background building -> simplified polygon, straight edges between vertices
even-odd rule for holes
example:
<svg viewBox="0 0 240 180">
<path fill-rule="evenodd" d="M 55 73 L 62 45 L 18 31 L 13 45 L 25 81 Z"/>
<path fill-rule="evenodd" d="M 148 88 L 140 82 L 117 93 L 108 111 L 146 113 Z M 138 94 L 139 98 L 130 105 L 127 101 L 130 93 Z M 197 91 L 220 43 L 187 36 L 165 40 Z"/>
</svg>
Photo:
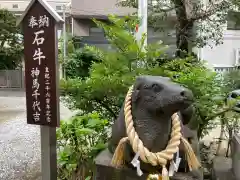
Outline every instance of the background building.
<svg viewBox="0 0 240 180">
<path fill-rule="evenodd" d="M 213 45 L 212 47 L 207 46 L 203 48 L 199 49 L 199 55 L 200 59 L 206 60 L 209 64 L 216 68 L 214 69 L 219 72 L 228 71 L 235 67 L 240 65 L 240 27 L 236 21 L 234 20 L 229 19 L 227 23 L 222 27 L 223 29 L 223 44 L 221 44 L 217 46 Z"/>
<path fill-rule="evenodd" d="M 78 40 L 79 45 L 81 46 L 85 44 L 91 44 L 99 47 L 108 49 L 110 46 L 107 40 L 105 39 L 103 30 L 100 27 L 99 29 L 91 19 L 94 18 L 107 22 L 108 16 L 109 14 L 113 14 L 121 17 L 132 14 L 138 10 L 133 8 L 120 7 L 116 5 L 119 0 L 100 0 L 102 1 L 96 0 L 71 0 L 71 14 L 73 19 L 72 22 L 72 33 Z M 154 32 L 153 28 L 149 26 L 148 31 L 148 41 L 149 43 L 161 40 L 172 47 L 169 49 L 175 49 L 175 33 L 171 33 L 171 35 L 166 33 Z"/>
<path fill-rule="evenodd" d="M 104 33 L 102 29 L 97 27 L 91 18 L 95 18 L 107 22 L 109 14 L 114 14 L 120 17 L 125 16 L 137 11 L 136 9 L 132 8 L 126 8 L 120 7 L 116 5 L 119 0 L 48 0 L 47 1 L 62 17 L 64 12 L 64 7 L 65 7 L 66 23 L 66 31 L 74 36 L 78 45 L 81 46 L 85 44 L 90 44 L 96 46 L 107 49 L 111 47 L 108 42 L 104 36 Z M 208 46 L 201 48 L 197 49 L 196 51 L 200 59 L 208 61 L 209 65 L 216 68 L 220 71 L 228 70 L 240 64 L 240 28 L 235 21 L 229 20 L 227 24 L 223 25 L 223 44 L 217 46 L 213 45 L 212 48 Z M 170 46 L 170 51 L 174 52 L 176 48 L 175 43 L 175 29 L 167 33 L 155 32 L 152 27 L 148 27 L 148 41 L 149 43 L 161 40 Z M 19 17 L 24 11 L 30 1 L 31 0 L 0 0 L 0 8 L 5 8 L 12 12 Z M 63 27 L 59 25 L 59 37 L 62 33 Z M 66 7 L 66 6 L 67 4 L 71 5 Z"/>
<path fill-rule="evenodd" d="M 0 0 L 0 8 L 2 9 L 6 9 L 10 11 L 18 17 L 20 17 L 23 13 L 27 7 L 31 0 Z M 45 0 L 62 16 L 63 16 L 64 8 L 69 2 L 70 4 L 70 0 Z M 68 5 L 65 9 L 66 20 L 66 24 L 68 31 L 71 31 L 71 24 L 70 8 Z M 62 26 L 59 26 L 59 35 L 61 34 Z"/>
</svg>

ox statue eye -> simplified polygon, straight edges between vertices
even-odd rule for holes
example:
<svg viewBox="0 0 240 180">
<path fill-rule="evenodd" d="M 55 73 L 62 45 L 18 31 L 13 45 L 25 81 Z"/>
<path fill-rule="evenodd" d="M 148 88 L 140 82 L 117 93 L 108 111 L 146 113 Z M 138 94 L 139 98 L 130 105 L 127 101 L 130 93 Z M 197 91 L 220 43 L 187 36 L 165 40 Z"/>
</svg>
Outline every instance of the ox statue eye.
<svg viewBox="0 0 240 180">
<path fill-rule="evenodd" d="M 162 88 L 157 84 L 153 84 L 152 87 L 152 89 L 156 92 L 157 92 L 161 91 Z"/>
</svg>

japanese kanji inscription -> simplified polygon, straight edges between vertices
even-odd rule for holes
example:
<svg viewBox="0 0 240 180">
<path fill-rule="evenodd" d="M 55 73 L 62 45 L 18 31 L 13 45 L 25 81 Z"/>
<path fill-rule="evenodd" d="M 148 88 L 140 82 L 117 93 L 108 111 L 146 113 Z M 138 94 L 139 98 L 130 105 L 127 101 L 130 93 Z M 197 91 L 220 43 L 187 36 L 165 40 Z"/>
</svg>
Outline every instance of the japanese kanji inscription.
<svg viewBox="0 0 240 180">
<path fill-rule="evenodd" d="M 27 122 L 30 124 L 45 125 L 55 127 L 59 126 L 59 109 L 58 80 L 57 72 L 58 67 L 57 62 L 56 25 L 56 21 L 46 9 L 37 1 L 36 1 L 26 15 L 23 21 L 24 41 L 25 67 L 26 88 L 27 106 Z"/>
</svg>

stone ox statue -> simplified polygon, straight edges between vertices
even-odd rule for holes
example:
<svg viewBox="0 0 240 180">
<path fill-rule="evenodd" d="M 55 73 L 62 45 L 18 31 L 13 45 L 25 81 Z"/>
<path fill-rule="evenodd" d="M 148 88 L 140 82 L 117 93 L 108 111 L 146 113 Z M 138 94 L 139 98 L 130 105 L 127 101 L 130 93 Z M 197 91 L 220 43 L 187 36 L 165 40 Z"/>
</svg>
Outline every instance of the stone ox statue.
<svg viewBox="0 0 240 180">
<path fill-rule="evenodd" d="M 189 122 L 193 119 L 194 109 L 192 105 L 193 101 L 193 95 L 191 91 L 173 82 L 169 78 L 158 76 L 141 76 L 136 79 L 135 84 L 130 88 L 122 108 L 118 117 L 112 127 L 112 136 L 110 141 L 108 150 L 98 156 L 96 160 L 97 166 L 102 165 L 101 167 L 106 166 L 110 166 L 114 167 L 113 169 L 118 170 L 118 175 L 123 179 L 133 180 L 138 179 L 151 179 L 149 174 L 157 174 L 156 179 L 168 179 L 168 177 L 173 175 L 172 179 L 197 179 L 202 180 L 203 177 L 199 162 L 199 151 L 196 131 L 191 130 L 188 126 Z M 95 179 L 116 179 L 116 171 L 109 171 L 110 176 L 98 169 L 96 174 Z M 179 169 L 177 166 L 179 158 L 181 158 Z M 178 174 L 182 174 L 179 178 L 175 178 Z M 121 174 L 119 167 L 121 167 L 123 172 Z"/>
</svg>

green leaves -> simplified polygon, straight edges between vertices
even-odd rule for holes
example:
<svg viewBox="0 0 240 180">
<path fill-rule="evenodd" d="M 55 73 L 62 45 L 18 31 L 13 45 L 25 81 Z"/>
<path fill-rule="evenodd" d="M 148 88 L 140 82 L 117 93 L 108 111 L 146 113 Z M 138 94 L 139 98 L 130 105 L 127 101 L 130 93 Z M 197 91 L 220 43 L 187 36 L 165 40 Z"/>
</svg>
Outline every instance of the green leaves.
<svg viewBox="0 0 240 180">
<path fill-rule="evenodd" d="M 12 13 L 5 9 L 0 9 L 0 60 L 0 70 L 3 69 L 14 69 L 20 66 L 21 66 L 21 62 L 23 53 L 22 38 L 19 27 L 16 27 L 16 18 Z"/>
<path fill-rule="evenodd" d="M 196 58 L 189 56 L 184 59 L 168 57 L 164 54 L 167 47 L 162 43 L 148 44 L 143 51 L 141 43 L 136 42 L 135 38 L 131 31 L 137 22 L 136 19 L 128 17 L 122 18 L 110 17 L 111 24 L 107 24 L 99 21 L 94 20 L 98 25 L 103 28 L 110 43 L 115 47 L 115 51 L 103 51 L 92 47 L 91 51 L 92 55 L 97 54 L 101 57 L 101 61 L 95 61 L 90 68 L 89 76 L 82 80 L 76 79 L 71 79 L 61 82 L 62 91 L 67 99 L 73 107 L 80 109 L 85 113 L 94 112 L 96 111 L 111 121 L 116 118 L 124 100 L 128 87 L 133 84 L 137 76 L 146 74 L 151 75 L 166 76 L 170 77 L 179 76 L 175 81 L 189 88 L 193 91 L 196 101 L 195 106 L 197 109 L 197 119 L 193 122 L 195 127 L 200 127 L 200 135 L 207 127 L 212 119 L 221 108 L 224 102 L 216 97 L 224 97 L 220 86 L 223 81 L 218 78 L 216 73 L 206 68 L 203 62 L 199 62 Z M 93 124 L 96 128 L 98 124 L 95 117 L 93 122 L 89 121 L 89 125 L 83 128 L 90 128 Z M 136 66 L 137 62 L 145 66 Z"/>
<path fill-rule="evenodd" d="M 77 130 L 76 131 L 77 135 L 92 135 L 94 132 L 94 130 L 87 128 L 82 128 Z"/>
<path fill-rule="evenodd" d="M 67 77 L 70 78 L 76 78 L 83 79 L 89 76 L 89 72 L 91 67 L 94 62 L 98 62 L 101 61 L 101 54 L 98 53 L 98 51 L 94 52 L 94 49 L 89 48 L 89 46 L 84 47 L 86 48 L 81 49 L 77 49 L 73 52 L 68 54 L 68 57 L 63 64 L 63 66 L 66 72 Z"/>
<path fill-rule="evenodd" d="M 146 47 L 146 51 L 143 51 L 143 44 L 137 42 L 132 32 L 135 28 L 137 21 L 134 17 L 117 18 L 113 16 L 109 17 L 111 23 L 109 24 L 94 20 L 98 26 L 103 28 L 106 36 L 114 48 L 114 51 L 102 51 L 99 49 L 92 47 L 90 53 L 93 53 L 89 57 L 97 55 L 102 61 L 94 61 L 90 67 L 89 76 L 82 80 L 81 76 L 79 75 L 78 71 L 82 71 L 80 67 L 79 70 L 71 71 L 77 76 L 77 79 L 70 79 L 66 81 L 61 81 L 62 94 L 68 98 L 64 99 L 74 107 L 78 108 L 87 113 L 94 111 L 98 111 L 103 115 L 111 120 L 116 117 L 124 99 L 127 89 L 134 81 L 136 76 L 143 74 L 150 74 L 153 72 L 159 75 L 163 73 L 162 68 L 156 66 L 159 56 L 163 55 L 166 48 L 166 46 L 160 43 L 152 44 Z M 147 68 L 136 66 L 137 62 L 145 64 Z M 91 60 L 86 58 L 85 62 L 89 62 Z M 87 48 L 90 49 L 89 45 Z"/>
<path fill-rule="evenodd" d="M 199 66 L 191 67 L 191 69 L 188 63 L 189 69 L 187 68 L 183 71 L 181 65 L 177 67 L 181 69 L 180 77 L 175 80 L 179 83 L 182 84 L 188 88 L 191 89 L 194 95 L 195 99 L 196 115 L 197 115 L 195 120 L 192 125 L 193 126 L 199 128 L 199 133 L 198 131 L 199 136 L 203 136 L 207 131 L 205 130 L 209 130 L 209 129 L 214 127 L 215 122 L 213 121 L 216 117 L 218 112 L 222 110 L 222 107 L 224 102 L 222 98 L 221 98 L 223 95 L 220 87 L 221 81 L 217 79 L 217 74 L 206 68 Z"/>
<path fill-rule="evenodd" d="M 81 178 L 82 177 L 92 176 L 92 171 L 93 167 L 92 166 L 94 158 L 100 151 L 106 148 L 106 143 L 108 139 L 108 135 L 105 128 L 108 128 L 109 124 L 107 120 L 102 118 L 99 114 L 95 113 L 91 113 L 93 114 L 79 115 L 72 118 L 68 121 L 61 121 L 61 127 L 57 130 L 58 160 L 58 169 L 59 179 L 72 179 L 77 171 L 82 168 L 86 168 L 89 170 L 85 173 L 80 174 Z"/>
<path fill-rule="evenodd" d="M 86 179 L 85 177 L 85 180 L 91 180 L 91 177 L 89 175 Z"/>
</svg>

